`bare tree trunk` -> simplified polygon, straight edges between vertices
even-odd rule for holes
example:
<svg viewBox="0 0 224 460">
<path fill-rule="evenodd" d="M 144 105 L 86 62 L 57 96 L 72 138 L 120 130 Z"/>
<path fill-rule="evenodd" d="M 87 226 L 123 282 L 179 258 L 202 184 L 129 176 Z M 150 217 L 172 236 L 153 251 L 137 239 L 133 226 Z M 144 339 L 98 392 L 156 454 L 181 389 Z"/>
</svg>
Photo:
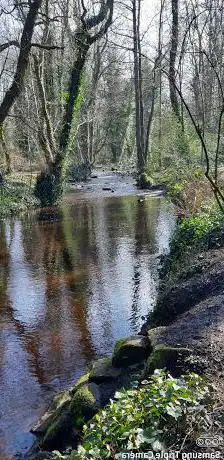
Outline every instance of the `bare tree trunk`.
<svg viewBox="0 0 224 460">
<path fill-rule="evenodd" d="M 31 48 L 31 42 L 37 16 L 43 0 L 35 0 L 30 3 L 29 9 L 25 21 L 20 44 L 20 50 L 15 73 L 12 84 L 6 93 L 0 106 L 0 141 L 6 154 L 7 168 L 10 172 L 11 166 L 10 158 L 7 153 L 6 144 L 4 138 L 3 126 L 6 118 L 9 114 L 11 108 L 23 89 L 25 76 L 29 61 L 30 52 Z"/>
<path fill-rule="evenodd" d="M 12 84 L 6 93 L 1 104 L 0 109 L 0 126 L 2 126 L 5 120 L 8 115 L 11 108 L 17 98 L 23 89 L 25 74 L 28 66 L 31 47 L 31 42 L 33 34 L 35 23 L 40 5 L 41 7 L 42 0 L 34 0 L 30 5 L 29 9 L 24 26 L 20 46 L 20 50 L 16 70 Z"/>
<path fill-rule="evenodd" d="M 45 94 L 45 90 L 42 77 L 41 78 L 40 69 L 40 63 L 37 56 L 34 53 L 33 57 L 34 63 L 34 67 L 36 79 L 39 94 L 39 98 L 41 106 L 42 116 L 44 121 L 46 125 L 46 130 L 47 138 L 46 140 L 48 144 L 44 149 L 47 162 L 48 166 L 49 165 L 53 162 L 54 156 L 56 152 L 56 145 L 54 137 L 53 129 L 47 107 L 47 103 Z M 42 70 L 42 76 L 43 74 L 43 68 Z M 42 66 L 43 64 L 43 59 L 42 61 Z"/>
<path fill-rule="evenodd" d="M 139 27 L 140 25 L 140 9 L 136 2 L 136 1 L 140 2 L 140 0 L 133 0 L 132 6 L 133 18 L 133 40 L 134 62 L 134 74 L 135 96 L 135 101 L 136 123 L 136 138 L 137 160 L 137 167 L 139 175 L 143 174 L 146 166 L 145 162 L 144 141 L 144 126 L 143 111 L 142 88 L 141 58 L 140 33 Z"/>
<path fill-rule="evenodd" d="M 172 0 L 172 18 L 171 41 L 170 58 L 169 73 L 169 77 L 170 97 L 171 105 L 174 113 L 181 124 L 181 118 L 179 104 L 176 89 L 176 71 L 175 67 L 177 54 L 178 42 L 178 38 L 179 16 L 179 0 Z"/>
</svg>

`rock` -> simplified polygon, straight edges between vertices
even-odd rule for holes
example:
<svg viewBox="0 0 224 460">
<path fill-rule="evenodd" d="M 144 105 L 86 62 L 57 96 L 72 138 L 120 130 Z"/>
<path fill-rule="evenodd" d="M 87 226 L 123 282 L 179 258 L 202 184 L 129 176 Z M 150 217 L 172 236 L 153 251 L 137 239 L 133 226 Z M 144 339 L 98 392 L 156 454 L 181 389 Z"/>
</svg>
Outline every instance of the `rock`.
<svg viewBox="0 0 224 460">
<path fill-rule="evenodd" d="M 122 370 L 112 365 L 112 360 L 108 358 L 103 358 L 98 360 L 94 363 L 90 372 L 89 379 L 90 382 L 100 383 L 107 382 L 112 380 L 116 380 L 121 374 Z"/>
<path fill-rule="evenodd" d="M 39 452 L 34 455 L 30 457 L 30 460 L 44 460 L 53 459 L 53 457 L 54 457 L 52 453 L 47 451 L 41 451 L 43 452 Z M 25 458 L 24 456 L 23 458 Z M 22 458 L 20 459 L 22 460 Z"/>
<path fill-rule="evenodd" d="M 186 348 L 181 348 L 160 344 L 161 345 L 156 345 L 152 353 L 147 360 L 146 365 L 144 371 L 144 378 L 154 373 L 155 369 L 161 369 L 165 368 L 168 371 L 173 375 L 177 377 L 182 373 L 184 366 L 184 361 L 186 357 L 190 355 L 190 350 Z"/>
<path fill-rule="evenodd" d="M 69 390 L 58 394 L 59 395 L 55 396 L 48 410 L 38 422 L 32 427 L 31 432 L 38 436 L 41 435 L 41 436 L 45 435 L 50 426 L 59 418 L 61 417 L 61 414 L 65 411 L 66 413 L 72 399 L 72 397 L 70 392 Z"/>
<path fill-rule="evenodd" d="M 140 362 L 144 360 L 148 357 L 150 353 L 152 348 L 149 339 L 145 336 L 138 335 L 136 336 L 132 336 L 118 340 L 115 345 L 112 361 L 113 366 L 117 367 L 128 366 Z"/>
<path fill-rule="evenodd" d="M 79 384 L 74 394 L 74 387 L 70 394 L 70 399 L 56 410 L 47 421 L 47 425 L 44 426 L 46 432 L 43 432 L 43 426 L 41 434 L 42 436 L 40 443 L 41 448 L 56 448 L 61 446 L 68 439 L 69 441 L 74 440 L 83 424 L 87 422 L 100 408 L 100 394 L 98 390 L 98 386 L 93 383 L 89 384 L 84 384 Z"/>
<path fill-rule="evenodd" d="M 78 429 L 82 427 L 84 423 L 85 423 L 94 416 L 97 411 L 98 411 L 100 407 L 96 393 L 96 386 L 93 386 L 94 384 L 89 385 L 85 385 L 78 388 L 72 400 L 71 406 L 71 410 L 73 422 L 74 427 Z"/>
<path fill-rule="evenodd" d="M 101 189 L 104 191 L 112 191 L 111 187 L 108 187 L 106 186 Z"/>
<path fill-rule="evenodd" d="M 72 390 L 70 390 L 73 395 L 77 390 L 80 387 L 87 383 L 88 383 L 89 379 L 89 373 L 87 373 L 80 376 L 80 377 L 75 384 L 71 389 Z"/>
<path fill-rule="evenodd" d="M 148 336 L 148 338 L 153 348 L 160 343 L 165 344 L 163 336 L 165 335 L 166 330 L 166 326 L 159 326 L 155 328 L 146 329 L 146 332 Z M 162 337 L 162 340 L 159 338 Z"/>
<path fill-rule="evenodd" d="M 89 177 L 92 179 L 97 179 L 98 177 L 98 175 L 94 174 L 93 174 Z"/>
<path fill-rule="evenodd" d="M 67 402 L 65 406 L 64 404 L 60 412 L 56 412 L 48 425 L 48 427 L 44 436 L 40 443 L 41 448 L 47 448 L 56 447 L 60 446 L 64 438 L 68 437 L 70 432 L 72 428 L 71 423 L 72 420 L 71 415 L 70 402 Z"/>
<path fill-rule="evenodd" d="M 100 393 L 97 385 L 93 383 L 87 384 L 89 377 L 89 373 L 88 373 L 81 376 L 75 385 L 69 390 L 59 394 L 54 399 L 49 409 L 37 424 L 32 428 L 32 432 L 40 437 L 39 445 L 43 449 L 48 449 L 60 447 L 68 440 L 70 441 L 75 439 L 79 430 L 85 422 L 93 416 L 100 407 Z"/>
<path fill-rule="evenodd" d="M 151 177 L 146 174 L 148 173 L 141 173 L 138 178 L 137 181 L 138 188 L 139 187 L 143 189 L 148 188 L 149 188 L 153 185 L 153 181 Z"/>
</svg>

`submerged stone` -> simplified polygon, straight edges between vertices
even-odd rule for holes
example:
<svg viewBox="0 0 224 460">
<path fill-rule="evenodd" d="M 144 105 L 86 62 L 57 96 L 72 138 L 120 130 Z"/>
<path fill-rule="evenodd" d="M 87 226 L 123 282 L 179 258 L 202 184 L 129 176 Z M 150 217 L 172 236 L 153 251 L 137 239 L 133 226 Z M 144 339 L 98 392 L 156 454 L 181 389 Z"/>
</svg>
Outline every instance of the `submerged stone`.
<svg viewBox="0 0 224 460">
<path fill-rule="evenodd" d="M 112 360 L 113 365 L 116 367 L 129 366 L 136 363 L 140 362 L 144 360 L 148 357 L 150 353 L 152 348 L 149 340 L 146 336 L 136 335 L 137 336 L 132 336 L 118 340 L 115 345 L 114 352 Z"/>
<path fill-rule="evenodd" d="M 96 383 L 100 383 L 107 382 L 112 380 L 116 380 L 121 374 L 121 369 L 113 366 L 112 364 L 112 360 L 109 358 L 103 358 L 98 360 L 94 363 L 90 372 L 89 379 L 89 381 L 91 381 Z"/>
<path fill-rule="evenodd" d="M 190 355 L 190 350 L 186 348 L 181 348 L 160 344 L 161 345 L 156 345 L 152 353 L 147 360 L 146 365 L 144 371 L 144 378 L 154 373 L 155 369 L 162 369 L 164 368 L 175 376 L 179 376 L 182 372 L 184 367 L 184 361 L 186 357 Z"/>
</svg>

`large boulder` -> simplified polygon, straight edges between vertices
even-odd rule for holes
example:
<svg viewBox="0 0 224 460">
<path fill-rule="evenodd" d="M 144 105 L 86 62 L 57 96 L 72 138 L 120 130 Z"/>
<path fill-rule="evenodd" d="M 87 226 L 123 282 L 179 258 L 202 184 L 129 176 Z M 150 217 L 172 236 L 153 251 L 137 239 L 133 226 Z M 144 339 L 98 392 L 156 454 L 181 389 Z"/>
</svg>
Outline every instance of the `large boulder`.
<svg viewBox="0 0 224 460">
<path fill-rule="evenodd" d="M 138 363 L 146 359 L 149 355 L 152 349 L 149 339 L 145 336 L 137 335 L 136 336 L 132 336 L 118 340 L 115 345 L 112 361 L 113 366 L 118 367 L 122 367 L 122 366 L 126 367 L 136 363 Z"/>
<path fill-rule="evenodd" d="M 122 371 L 121 369 L 113 366 L 112 364 L 112 360 L 109 358 L 102 358 L 93 363 L 92 368 L 89 375 L 89 381 L 92 382 L 90 381 L 97 383 L 102 383 L 110 381 L 115 380 L 121 375 Z"/>
<path fill-rule="evenodd" d="M 39 444 L 43 449 L 61 446 L 68 439 L 75 439 L 80 423 L 80 416 L 84 420 L 87 418 L 88 406 L 91 417 L 95 412 L 95 410 L 90 410 L 91 404 L 96 404 L 96 396 L 97 392 L 95 388 L 88 388 L 89 373 L 86 373 L 79 378 L 75 385 L 74 385 L 68 390 L 62 392 L 55 396 L 48 410 L 38 422 L 33 426 L 31 431 L 40 438 Z M 78 410 L 78 405 L 80 402 L 80 407 Z"/>
<path fill-rule="evenodd" d="M 186 348 L 175 347 L 167 345 L 160 344 L 156 345 L 152 353 L 147 360 L 146 365 L 144 371 L 144 378 L 146 378 L 154 373 L 155 369 L 165 369 L 170 372 L 173 376 L 177 377 L 180 376 L 184 369 L 184 363 L 185 359 L 189 356 L 190 350 Z"/>
</svg>

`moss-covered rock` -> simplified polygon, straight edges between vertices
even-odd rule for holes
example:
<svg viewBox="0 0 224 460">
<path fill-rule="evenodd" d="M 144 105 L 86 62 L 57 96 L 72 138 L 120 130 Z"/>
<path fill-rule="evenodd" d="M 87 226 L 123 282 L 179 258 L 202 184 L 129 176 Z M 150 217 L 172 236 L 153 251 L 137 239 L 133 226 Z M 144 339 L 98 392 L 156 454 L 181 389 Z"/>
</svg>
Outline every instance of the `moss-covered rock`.
<svg viewBox="0 0 224 460">
<path fill-rule="evenodd" d="M 132 336 L 118 340 L 115 345 L 112 361 L 113 366 L 117 367 L 128 366 L 142 361 L 146 359 L 149 355 L 152 349 L 149 339 L 145 336 L 138 335 Z"/>
<path fill-rule="evenodd" d="M 73 439 L 85 423 L 99 410 L 100 406 L 97 393 L 97 385 L 91 384 L 87 385 L 83 381 L 88 378 L 86 374 L 82 380 L 77 382 L 78 385 L 74 393 L 74 387 L 69 393 L 69 398 L 62 403 L 61 401 L 64 395 L 59 395 L 55 399 L 52 405 L 56 408 L 41 427 L 41 429 L 38 434 L 41 434 L 40 446 L 45 449 L 59 447 L 67 439 Z M 59 407 L 55 407 L 58 403 Z"/>
<path fill-rule="evenodd" d="M 121 369 L 113 366 L 112 364 L 112 360 L 109 358 L 103 358 L 98 360 L 94 363 L 90 372 L 89 379 L 90 382 L 101 383 L 110 381 L 115 380 L 121 375 Z"/>
<path fill-rule="evenodd" d="M 77 390 L 73 397 L 70 408 L 71 409 L 72 419 L 73 426 L 78 429 L 82 427 L 84 423 L 85 423 L 91 418 L 92 418 L 100 407 L 99 403 L 97 400 L 96 392 L 94 390 L 94 386 L 86 384 L 77 389 Z"/>
<path fill-rule="evenodd" d="M 146 173 L 144 172 L 140 174 L 137 180 L 137 185 L 142 188 L 149 188 L 153 185 L 153 181 L 152 178 Z"/>
<path fill-rule="evenodd" d="M 73 395 L 77 390 L 80 387 L 88 383 L 89 379 L 89 372 L 88 372 L 84 374 L 80 376 L 80 377 L 75 384 L 71 389 L 72 390 L 70 390 Z"/>
<path fill-rule="evenodd" d="M 184 367 L 184 362 L 185 358 L 189 356 L 190 350 L 186 348 L 181 348 L 160 344 L 161 345 L 156 345 L 152 353 L 147 360 L 146 365 L 144 371 L 144 378 L 152 374 L 157 369 L 165 368 L 167 371 L 171 372 L 171 374 L 175 376 L 179 376 L 182 372 Z"/>
<path fill-rule="evenodd" d="M 55 416 L 49 425 L 47 430 L 40 444 L 42 448 L 58 447 L 62 441 L 63 437 L 68 437 L 70 433 L 72 428 L 71 423 L 71 415 L 70 404 L 68 403 L 62 407 L 63 409 L 60 413 L 56 413 Z"/>
<path fill-rule="evenodd" d="M 72 398 L 71 394 L 69 390 L 62 392 L 55 396 L 48 410 L 47 411 L 39 421 L 32 427 L 31 432 L 37 435 L 38 435 L 42 436 L 46 434 L 47 430 L 54 424 L 56 420 L 60 419 L 60 418 L 63 413 L 63 412 L 67 412 L 69 406 L 72 399 Z"/>
</svg>

